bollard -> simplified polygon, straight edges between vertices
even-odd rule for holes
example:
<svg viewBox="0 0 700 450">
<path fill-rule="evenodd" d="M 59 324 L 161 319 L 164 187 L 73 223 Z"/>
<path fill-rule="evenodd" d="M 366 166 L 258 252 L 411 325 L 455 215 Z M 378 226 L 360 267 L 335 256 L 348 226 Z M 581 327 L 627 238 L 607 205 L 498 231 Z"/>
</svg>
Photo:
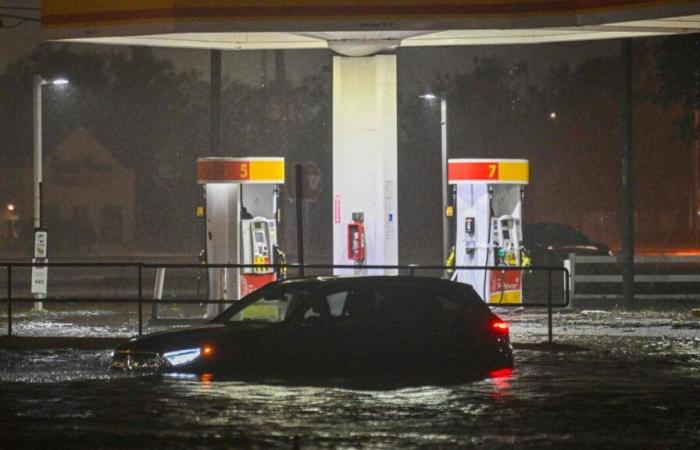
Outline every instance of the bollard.
<svg viewBox="0 0 700 450">
<path fill-rule="evenodd" d="M 552 318 L 552 270 L 548 268 L 548 328 L 548 343 L 551 345 L 553 342 L 553 332 L 552 327 L 553 329 Z"/>
<path fill-rule="evenodd" d="M 138 336 L 140 337 L 142 336 L 143 322 L 142 312 L 143 304 L 142 273 L 143 266 L 140 262 L 138 265 Z"/>
<path fill-rule="evenodd" d="M 8 303 L 7 307 L 8 321 L 8 337 L 12 337 L 12 266 L 8 264 L 7 269 L 7 299 Z"/>
</svg>

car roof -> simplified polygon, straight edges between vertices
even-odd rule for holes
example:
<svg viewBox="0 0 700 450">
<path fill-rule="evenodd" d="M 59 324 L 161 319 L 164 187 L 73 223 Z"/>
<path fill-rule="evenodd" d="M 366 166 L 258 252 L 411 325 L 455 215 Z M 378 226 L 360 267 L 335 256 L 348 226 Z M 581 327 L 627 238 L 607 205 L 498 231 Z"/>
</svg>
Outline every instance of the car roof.
<svg viewBox="0 0 700 450">
<path fill-rule="evenodd" d="M 306 287 L 310 289 L 327 288 L 332 288 L 338 286 L 365 286 L 384 285 L 391 284 L 399 286 L 414 286 L 419 285 L 438 289 L 456 285 L 469 286 L 464 284 L 450 281 L 445 279 L 421 276 L 389 275 L 379 275 L 375 276 L 333 276 L 311 277 L 281 281 L 277 284 L 281 286 L 290 286 Z"/>
</svg>

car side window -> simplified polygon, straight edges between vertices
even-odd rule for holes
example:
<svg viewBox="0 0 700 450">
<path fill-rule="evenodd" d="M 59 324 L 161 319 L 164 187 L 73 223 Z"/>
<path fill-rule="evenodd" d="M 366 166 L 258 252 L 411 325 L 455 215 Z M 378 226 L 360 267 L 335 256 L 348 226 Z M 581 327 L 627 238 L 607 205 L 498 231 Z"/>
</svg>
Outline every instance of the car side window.
<svg viewBox="0 0 700 450">
<path fill-rule="evenodd" d="M 350 319 L 354 322 L 369 322 L 377 319 L 378 313 L 376 309 L 376 293 L 366 289 L 353 289 L 348 291 L 345 303 L 343 307 L 342 316 Z"/>
<path fill-rule="evenodd" d="M 428 318 L 440 312 L 441 306 L 431 291 L 416 287 L 406 287 L 382 286 L 375 291 L 378 315 L 385 320 L 397 320 L 423 318 Z"/>
<path fill-rule="evenodd" d="M 435 299 L 440 305 L 442 311 L 456 311 L 465 309 L 465 304 L 455 299 L 449 297 L 442 294 L 436 294 Z"/>
<path fill-rule="evenodd" d="M 341 317 L 344 310 L 346 300 L 348 296 L 348 291 L 346 290 L 341 291 L 329 294 L 326 298 L 330 308 L 330 315 L 333 317 Z"/>
<path fill-rule="evenodd" d="M 306 321 L 311 321 L 320 319 L 324 319 L 330 316 L 330 309 L 328 304 L 325 298 L 321 297 L 313 301 L 309 306 L 304 313 L 303 320 Z"/>
<path fill-rule="evenodd" d="M 312 320 L 333 318 L 337 318 L 341 317 L 345 308 L 345 303 L 348 296 L 348 291 L 343 289 L 342 291 L 334 292 L 319 298 L 312 302 L 304 313 L 304 320 Z"/>
<path fill-rule="evenodd" d="M 378 287 L 374 292 L 377 306 L 377 315 L 385 320 L 428 319 L 438 315 L 471 311 L 482 306 L 482 303 L 475 292 L 442 287 L 434 288 L 416 285 L 408 287 L 404 286 L 399 287 L 390 285 Z"/>
</svg>

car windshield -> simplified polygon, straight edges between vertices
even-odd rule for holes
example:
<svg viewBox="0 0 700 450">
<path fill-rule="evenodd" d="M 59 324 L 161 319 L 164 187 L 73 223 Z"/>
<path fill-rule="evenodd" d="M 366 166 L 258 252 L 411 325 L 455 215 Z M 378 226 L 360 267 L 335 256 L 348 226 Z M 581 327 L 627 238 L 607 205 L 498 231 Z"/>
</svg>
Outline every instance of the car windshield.
<svg viewBox="0 0 700 450">
<path fill-rule="evenodd" d="M 302 289 L 293 289 L 286 287 L 275 286 L 267 289 L 264 288 L 241 300 L 241 304 L 235 304 L 213 320 L 215 322 L 252 322 L 275 323 L 284 321 L 299 305 L 309 294 L 308 290 Z"/>
</svg>

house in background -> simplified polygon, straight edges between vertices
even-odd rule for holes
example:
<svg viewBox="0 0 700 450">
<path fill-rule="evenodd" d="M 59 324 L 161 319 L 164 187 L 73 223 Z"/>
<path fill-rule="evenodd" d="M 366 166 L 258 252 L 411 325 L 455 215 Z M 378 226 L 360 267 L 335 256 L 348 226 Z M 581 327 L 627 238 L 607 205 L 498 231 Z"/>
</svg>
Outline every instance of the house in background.
<svg viewBox="0 0 700 450">
<path fill-rule="evenodd" d="M 32 193 L 33 173 L 32 167 L 9 167 L 0 167 L 0 259 L 14 257 L 25 257 L 31 255 L 32 248 L 33 208 L 33 197 Z"/>
<path fill-rule="evenodd" d="M 134 242 L 135 186 L 135 174 L 117 161 L 104 146 L 82 127 L 72 132 L 47 158 L 43 188 L 46 219 L 55 248 L 62 253 L 92 253 L 103 250 L 113 251 L 127 247 Z"/>
</svg>

